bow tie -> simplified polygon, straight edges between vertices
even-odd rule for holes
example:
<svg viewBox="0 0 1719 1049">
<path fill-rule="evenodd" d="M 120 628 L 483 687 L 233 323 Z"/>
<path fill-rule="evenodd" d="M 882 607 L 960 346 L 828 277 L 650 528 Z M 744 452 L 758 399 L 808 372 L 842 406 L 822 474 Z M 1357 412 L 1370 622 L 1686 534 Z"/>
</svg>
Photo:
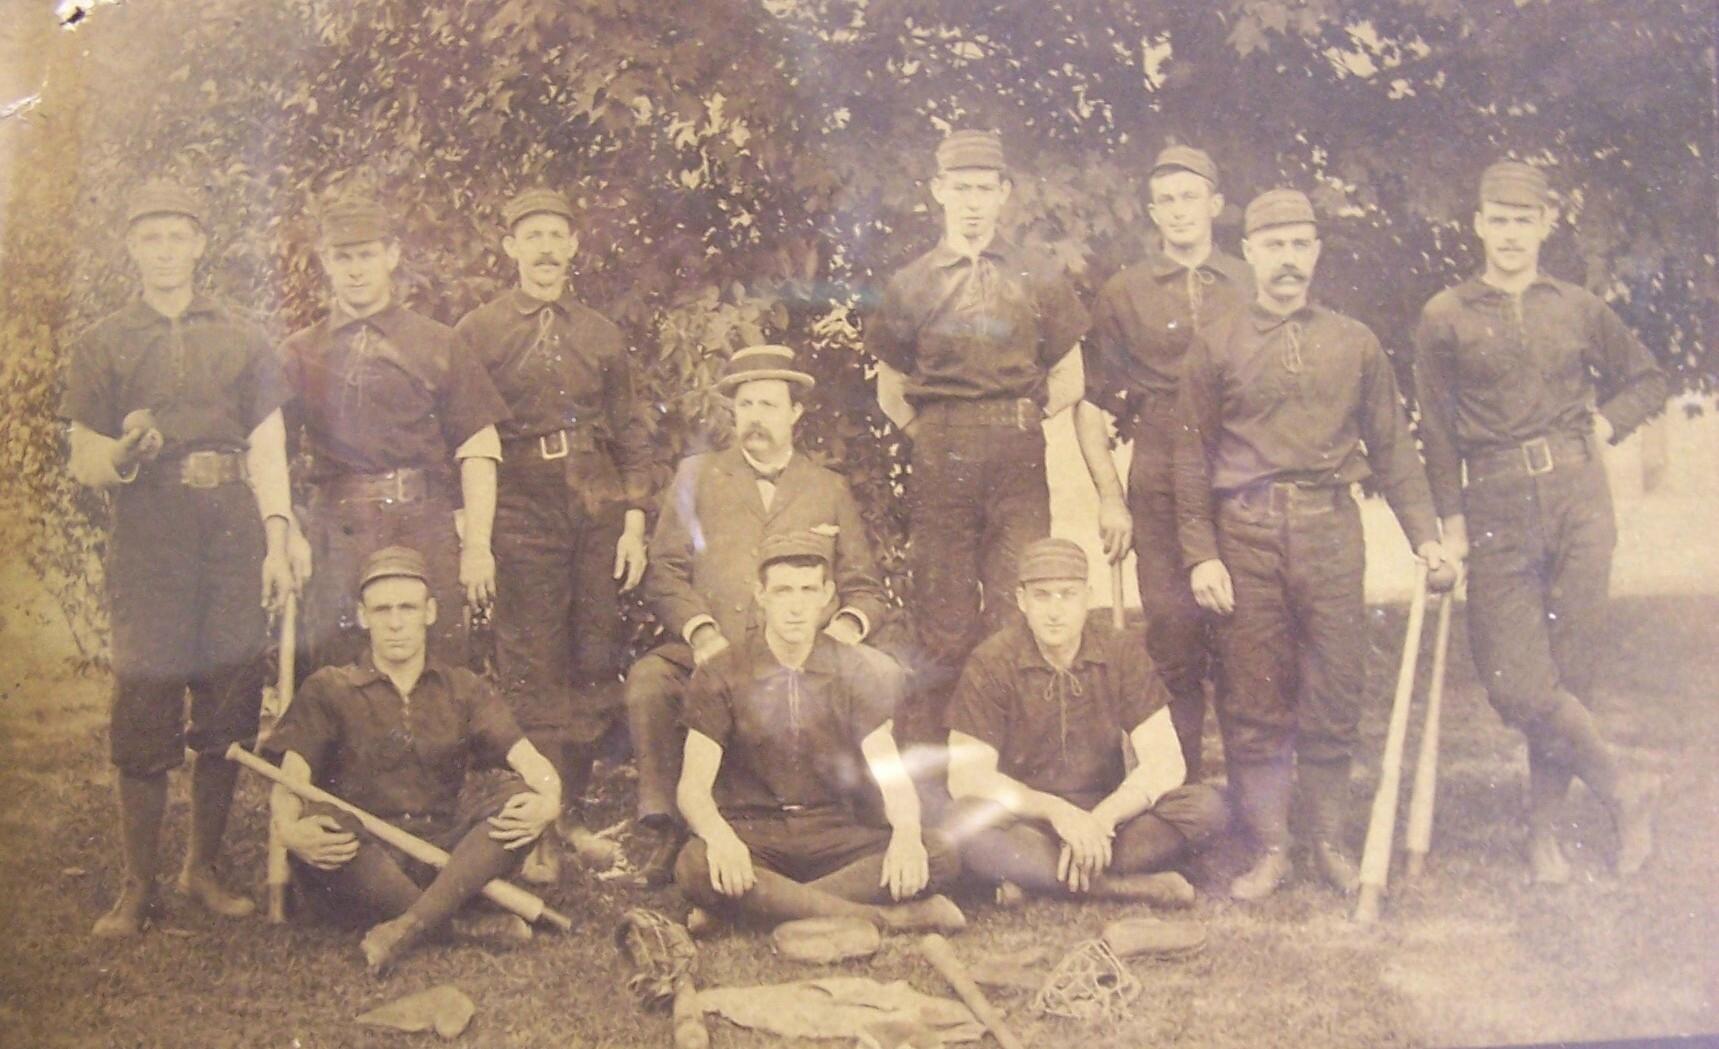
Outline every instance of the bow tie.
<svg viewBox="0 0 1719 1049">
<path fill-rule="evenodd" d="M 756 466 L 752 467 L 755 477 L 759 481 L 776 484 L 786 468 L 786 465 L 772 469 L 763 469 Z"/>
</svg>

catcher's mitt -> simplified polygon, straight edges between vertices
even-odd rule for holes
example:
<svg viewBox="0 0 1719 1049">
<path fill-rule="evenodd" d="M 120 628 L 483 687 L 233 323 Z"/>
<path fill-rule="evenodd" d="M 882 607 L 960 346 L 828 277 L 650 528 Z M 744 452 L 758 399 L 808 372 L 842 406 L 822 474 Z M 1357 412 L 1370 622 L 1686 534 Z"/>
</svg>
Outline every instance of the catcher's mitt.
<svg viewBox="0 0 1719 1049">
<path fill-rule="evenodd" d="M 693 973 L 697 953 L 695 944 L 686 928 L 657 912 L 637 907 L 626 912 L 615 932 L 616 946 L 634 970 L 626 979 L 626 986 L 647 1010 L 666 1011 L 673 1004 L 678 980 Z"/>
</svg>

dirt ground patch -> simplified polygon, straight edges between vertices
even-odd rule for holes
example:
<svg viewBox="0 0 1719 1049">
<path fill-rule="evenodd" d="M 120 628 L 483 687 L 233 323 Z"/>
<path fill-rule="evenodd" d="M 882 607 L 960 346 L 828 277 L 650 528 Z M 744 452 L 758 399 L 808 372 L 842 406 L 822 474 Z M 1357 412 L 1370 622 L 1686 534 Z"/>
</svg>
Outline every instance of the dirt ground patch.
<svg viewBox="0 0 1719 1049">
<path fill-rule="evenodd" d="M 1336 898 L 1301 882 L 1264 906 L 1245 908 L 1208 895 L 1189 916 L 1209 929 L 1207 950 L 1188 960 L 1133 965 L 1146 988 L 1127 1024 L 1096 1029 L 1032 1016 L 1024 994 L 998 996 L 1029 1044 L 1097 1049 L 1152 1045 L 1360 1047 L 1487 1044 L 1719 1031 L 1714 943 L 1719 941 L 1719 783 L 1710 758 L 1719 748 L 1713 681 L 1719 678 L 1719 598 L 1627 599 L 1614 605 L 1615 642 L 1594 705 L 1631 764 L 1666 774 L 1659 853 L 1643 877 L 1623 885 L 1609 875 L 1610 826 L 1597 805 L 1578 789 L 1568 811 L 1576 884 L 1549 894 L 1523 885 L 1517 820 L 1524 767 L 1520 743 L 1485 706 L 1458 636 L 1449 692 L 1436 852 L 1424 880 L 1394 892 L 1382 923 L 1368 930 L 1351 926 Z M 647 894 L 575 874 L 551 896 L 576 927 L 506 955 L 459 944 L 420 952 L 385 982 L 365 976 L 353 933 L 307 924 L 219 923 L 172 903 L 154 933 L 131 945 L 94 945 L 85 934 L 118 885 L 105 740 L 106 679 L 72 676 L 70 642 L 42 593 L 15 563 L 0 573 L 0 903 L 9 948 L 0 958 L 0 1043 L 9 1046 L 363 1047 L 408 1044 L 398 1036 L 355 1028 L 350 1018 L 392 997 L 454 981 L 479 1004 L 462 1044 L 527 1048 L 667 1045 L 667 1020 L 635 1011 L 609 937 L 622 909 L 640 904 L 682 915 L 673 891 Z M 971 900 L 972 927 L 954 941 L 965 959 L 1042 944 L 1055 957 L 1127 909 L 1041 903 L 1006 912 Z M 1366 761 L 1353 782 L 1351 838 L 1358 843 L 1374 780 L 1402 615 L 1383 609 L 1374 616 Z M 818 974 L 774 957 L 763 935 L 736 933 L 702 948 L 702 981 L 740 986 Z M 948 992 L 906 939 L 891 939 L 871 963 L 846 963 L 833 971 L 909 981 L 926 993 Z M 250 780 L 243 785 L 233 867 L 246 882 L 260 882 L 263 791 Z M 624 767 L 612 767 L 598 788 L 598 818 L 619 822 L 632 789 Z M 176 860 L 185 828 L 183 784 L 176 782 L 165 863 Z M 716 1046 L 762 1046 L 782 1043 L 713 1023 Z M 1221 848 L 1198 879 L 1218 886 L 1238 857 Z"/>
</svg>

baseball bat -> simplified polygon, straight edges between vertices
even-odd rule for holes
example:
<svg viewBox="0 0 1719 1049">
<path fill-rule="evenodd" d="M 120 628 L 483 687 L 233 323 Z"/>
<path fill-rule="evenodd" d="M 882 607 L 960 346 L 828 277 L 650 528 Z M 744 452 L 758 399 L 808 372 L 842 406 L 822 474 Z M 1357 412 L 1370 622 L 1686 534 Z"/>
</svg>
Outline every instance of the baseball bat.
<svg viewBox="0 0 1719 1049">
<path fill-rule="evenodd" d="M 1394 838 L 1403 753 L 1425 615 L 1427 568 L 1426 562 L 1416 558 L 1412 599 L 1380 773 L 1380 781 L 1374 797 L 1361 862 L 1359 896 L 1354 914 L 1356 922 L 1369 923 L 1377 920 L 1381 896 L 1387 883 Z"/>
<path fill-rule="evenodd" d="M 356 818 L 370 834 L 405 853 L 412 858 L 440 869 L 449 861 L 447 852 L 311 784 L 295 782 L 286 778 L 276 766 L 233 743 L 226 752 L 227 758 L 307 800 L 330 805 Z M 571 919 L 547 907 L 541 898 L 500 879 L 487 882 L 482 891 L 483 895 L 498 905 L 530 922 L 542 921 L 564 931 L 571 931 Z"/>
<path fill-rule="evenodd" d="M 1115 561 L 1110 564 L 1110 575 L 1112 606 L 1112 626 L 1119 631 L 1125 627 L 1123 561 Z"/>
<path fill-rule="evenodd" d="M 941 935 L 933 933 L 923 936 L 918 943 L 920 951 L 1004 1049 L 1024 1049 L 1023 1044 L 1006 1025 L 1003 1018 L 972 979 L 947 940 Z"/>
<path fill-rule="evenodd" d="M 1406 838 L 1406 876 L 1412 879 L 1420 876 L 1430 849 L 1436 800 L 1443 688 L 1445 675 L 1454 594 L 1448 591 L 1440 595 L 1428 697 L 1409 811 Z"/>
<path fill-rule="evenodd" d="M 290 882 L 290 871 L 286 849 L 271 819 L 267 837 L 266 877 L 268 922 L 279 925 L 286 920 L 287 900 Z M 295 680 L 296 624 L 297 596 L 289 590 L 284 601 L 280 631 L 279 672 L 277 683 L 277 717 L 284 715 L 292 703 Z"/>
<path fill-rule="evenodd" d="M 674 1049 L 708 1049 L 710 1038 L 703 1021 L 703 1012 L 698 1003 L 696 990 L 692 977 L 684 973 L 675 979 L 672 1013 Z"/>
</svg>

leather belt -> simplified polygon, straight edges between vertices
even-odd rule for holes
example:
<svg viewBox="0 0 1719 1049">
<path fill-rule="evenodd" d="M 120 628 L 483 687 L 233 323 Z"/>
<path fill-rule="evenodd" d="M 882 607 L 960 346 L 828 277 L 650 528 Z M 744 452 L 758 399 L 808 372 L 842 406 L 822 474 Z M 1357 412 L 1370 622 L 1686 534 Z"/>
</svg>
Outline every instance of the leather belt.
<svg viewBox="0 0 1719 1049">
<path fill-rule="evenodd" d="M 436 487 L 429 471 L 419 468 L 400 468 L 383 473 L 352 473 L 338 475 L 323 483 L 328 495 L 339 501 L 410 502 L 426 500 L 435 492 Z"/>
<path fill-rule="evenodd" d="M 1463 461 L 1463 482 L 1465 487 L 1480 482 L 1512 477 L 1534 477 L 1548 474 L 1561 467 L 1589 462 L 1594 456 L 1589 437 L 1561 433 L 1540 436 L 1520 444 L 1486 449 L 1467 456 Z"/>
<path fill-rule="evenodd" d="M 560 429 L 532 437 L 519 437 L 503 441 L 504 453 L 503 462 L 520 457 L 537 458 L 548 461 L 566 458 L 572 450 L 590 450 L 596 447 L 595 437 L 586 427 Z"/>
<path fill-rule="evenodd" d="M 194 489 L 213 489 L 226 484 L 243 482 L 248 479 L 246 454 L 241 452 L 195 451 L 173 460 L 163 461 L 148 471 L 150 478 L 158 483 L 176 483 Z"/>
<path fill-rule="evenodd" d="M 972 400 L 958 399 L 942 399 L 930 402 L 920 410 L 926 413 L 934 412 L 944 424 L 957 426 L 1002 426 L 1023 430 L 1036 429 L 1042 424 L 1044 412 L 1037 402 L 1029 398 L 993 399 Z"/>
<path fill-rule="evenodd" d="M 1224 505 L 1248 511 L 1281 515 L 1291 513 L 1321 513 L 1333 511 L 1351 497 L 1349 484 L 1327 485 L 1306 485 L 1289 482 L 1271 482 L 1252 485 L 1245 488 L 1222 494 Z"/>
</svg>

